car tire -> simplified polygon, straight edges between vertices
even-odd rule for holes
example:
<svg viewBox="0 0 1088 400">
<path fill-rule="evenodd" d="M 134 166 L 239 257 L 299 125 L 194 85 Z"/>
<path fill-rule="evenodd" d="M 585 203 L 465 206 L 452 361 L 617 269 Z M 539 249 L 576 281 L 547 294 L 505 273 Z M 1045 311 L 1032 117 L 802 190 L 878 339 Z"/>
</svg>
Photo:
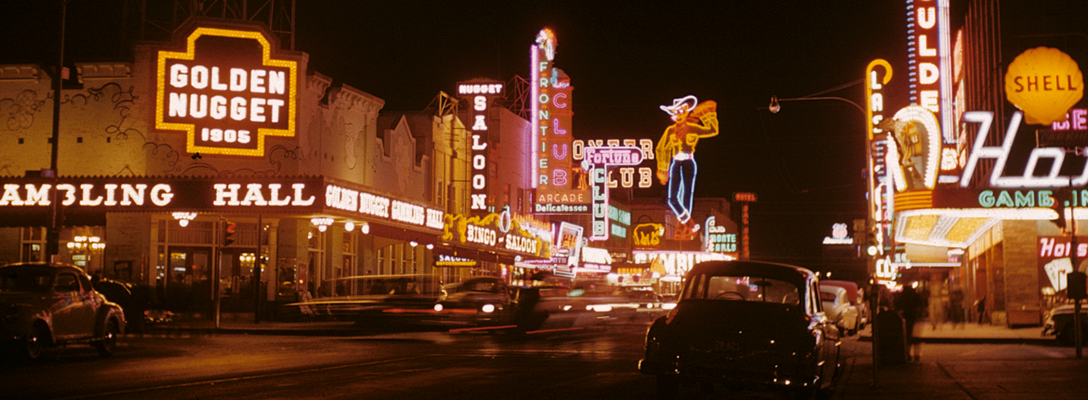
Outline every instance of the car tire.
<svg viewBox="0 0 1088 400">
<path fill-rule="evenodd" d="M 23 342 L 22 357 L 28 360 L 36 360 L 41 357 L 48 342 L 48 329 L 39 322 L 33 325 L 28 335 L 24 338 Z"/>
<path fill-rule="evenodd" d="M 658 400 L 670 400 L 678 398 L 680 386 L 680 377 L 677 375 L 658 375 L 656 378 L 656 394 Z"/>
<path fill-rule="evenodd" d="M 103 357 L 107 357 L 112 355 L 114 351 L 119 333 L 118 323 L 115 320 L 111 319 L 107 322 L 103 332 L 103 336 L 94 345 L 99 355 Z"/>
</svg>

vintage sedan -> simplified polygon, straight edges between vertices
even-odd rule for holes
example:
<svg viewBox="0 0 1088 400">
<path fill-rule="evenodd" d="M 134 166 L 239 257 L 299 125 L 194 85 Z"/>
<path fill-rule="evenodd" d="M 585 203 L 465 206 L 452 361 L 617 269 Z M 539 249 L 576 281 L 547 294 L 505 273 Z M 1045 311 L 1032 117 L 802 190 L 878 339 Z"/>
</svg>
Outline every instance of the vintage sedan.
<svg viewBox="0 0 1088 400">
<path fill-rule="evenodd" d="M 871 319 L 871 311 L 863 293 L 864 289 L 860 287 L 856 282 L 840 280 L 820 280 L 820 286 L 837 286 L 845 288 L 849 302 L 857 308 L 858 312 L 857 322 L 855 330 L 859 331 L 865 327 Z"/>
<path fill-rule="evenodd" d="M 838 331 L 823 311 L 820 303 L 817 279 L 809 269 L 789 265 L 751 261 L 714 261 L 699 264 L 686 274 L 676 308 L 653 323 L 647 333 L 644 358 L 638 363 L 640 372 L 656 376 L 658 398 L 673 398 L 689 387 L 713 391 L 717 386 L 729 390 L 770 388 L 805 398 L 830 394 L 840 371 L 839 357 L 840 339 Z"/>
<path fill-rule="evenodd" d="M 846 289 L 840 286 L 827 285 L 821 282 L 819 286 L 822 306 L 830 320 L 839 328 L 840 335 L 844 333 L 849 336 L 855 335 L 859 328 L 859 310 L 857 306 L 850 302 L 848 293 Z"/>
<path fill-rule="evenodd" d="M 1066 345 L 1075 345 L 1075 326 L 1073 323 L 1074 309 L 1074 305 L 1070 304 L 1064 304 L 1056 307 L 1048 313 L 1047 313 L 1042 332 L 1042 336 L 1055 336 L 1060 343 Z M 1081 332 L 1082 344 L 1088 345 L 1088 305 L 1081 304 Z"/>
<path fill-rule="evenodd" d="M 79 267 L 67 264 L 38 262 L 10 264 L 0 267 L 0 336 L 5 346 L 17 350 L 24 358 L 35 359 L 41 356 L 44 348 L 72 344 L 92 344 L 103 357 L 113 354 L 118 336 L 124 332 L 125 318 L 121 307 L 109 301 L 92 287 L 90 279 Z"/>
</svg>

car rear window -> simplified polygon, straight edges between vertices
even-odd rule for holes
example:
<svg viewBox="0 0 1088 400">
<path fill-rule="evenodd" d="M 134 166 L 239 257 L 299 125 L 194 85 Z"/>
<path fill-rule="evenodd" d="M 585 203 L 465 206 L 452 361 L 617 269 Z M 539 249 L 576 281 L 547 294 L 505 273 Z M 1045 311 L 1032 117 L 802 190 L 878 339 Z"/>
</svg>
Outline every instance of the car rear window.
<svg viewBox="0 0 1088 400">
<path fill-rule="evenodd" d="M 822 292 L 821 290 L 820 295 L 820 300 L 823 301 L 828 302 L 832 302 L 836 301 L 836 294 L 827 292 Z"/>
<path fill-rule="evenodd" d="M 684 298 L 730 301 L 767 302 L 794 306 L 800 304 L 800 292 L 794 284 L 785 281 L 769 278 L 746 276 L 700 276 L 690 280 Z"/>
<path fill-rule="evenodd" d="M 51 269 L 30 267 L 13 267 L 0 269 L 0 291 L 48 292 L 52 287 L 53 271 Z"/>
</svg>

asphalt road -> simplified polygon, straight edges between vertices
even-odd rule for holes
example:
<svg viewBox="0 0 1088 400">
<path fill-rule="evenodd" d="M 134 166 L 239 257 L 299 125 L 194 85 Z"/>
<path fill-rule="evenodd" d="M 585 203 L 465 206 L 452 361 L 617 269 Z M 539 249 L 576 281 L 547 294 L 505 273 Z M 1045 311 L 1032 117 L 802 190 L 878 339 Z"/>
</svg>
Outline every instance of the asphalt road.
<svg viewBox="0 0 1088 400">
<path fill-rule="evenodd" d="M 133 399 L 196 399 L 219 398 L 248 399 L 611 399 L 653 399 L 654 379 L 636 372 L 646 324 L 632 323 L 522 336 L 489 333 L 451 334 L 436 332 L 334 337 L 242 335 L 218 335 L 124 336 L 113 358 L 100 359 L 92 348 L 76 346 L 50 351 L 43 360 L 31 364 L 6 362 L 0 364 L 0 399 L 63 399 L 86 398 Z M 879 368 L 879 388 L 871 388 L 870 344 L 849 337 L 843 342 L 844 378 L 834 398 L 1038 399 L 1083 398 L 1088 362 L 1073 359 L 1073 348 L 1035 345 L 989 344 L 925 344 L 922 363 Z M 687 393 L 689 398 L 724 398 L 723 394 Z M 739 393 L 735 397 L 777 398 L 759 393 Z"/>
</svg>

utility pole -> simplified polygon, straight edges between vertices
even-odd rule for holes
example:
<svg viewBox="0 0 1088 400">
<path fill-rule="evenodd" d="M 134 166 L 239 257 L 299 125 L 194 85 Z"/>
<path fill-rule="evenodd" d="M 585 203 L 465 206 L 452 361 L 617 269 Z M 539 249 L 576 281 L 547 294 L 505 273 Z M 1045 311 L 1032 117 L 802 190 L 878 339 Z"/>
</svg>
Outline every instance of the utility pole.
<svg viewBox="0 0 1088 400">
<path fill-rule="evenodd" d="M 49 223 L 46 235 L 46 259 L 50 262 L 57 262 L 56 258 L 59 252 L 59 230 L 60 226 L 59 215 L 59 199 L 56 187 L 58 183 L 58 152 L 60 121 L 60 110 L 63 85 L 64 57 L 64 50 L 67 0 L 61 0 L 60 21 L 60 36 L 57 68 L 54 77 L 54 93 L 51 147 L 51 155 L 49 177 L 53 179 L 53 185 Z"/>
</svg>

